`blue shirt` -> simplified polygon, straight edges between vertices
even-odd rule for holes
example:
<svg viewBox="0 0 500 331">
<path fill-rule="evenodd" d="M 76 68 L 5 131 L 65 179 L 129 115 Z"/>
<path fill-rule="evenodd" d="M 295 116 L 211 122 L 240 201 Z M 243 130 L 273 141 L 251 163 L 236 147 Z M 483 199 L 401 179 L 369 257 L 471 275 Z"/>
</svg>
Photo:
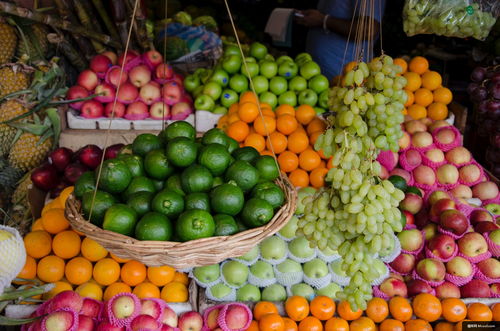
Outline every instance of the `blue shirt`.
<svg viewBox="0 0 500 331">
<path fill-rule="evenodd" d="M 310 29 L 307 40 L 306 48 L 313 58 L 321 67 L 323 74 L 330 79 L 341 73 L 343 66 L 353 60 L 355 56 L 355 40 L 356 26 L 353 24 L 348 44 L 347 38 L 332 31 L 326 33 L 322 27 L 314 28 Z M 331 17 L 348 20 L 350 22 L 354 15 L 359 16 L 361 1 L 351 0 L 320 0 L 317 8 L 322 14 L 327 14 Z M 374 3 L 374 18 L 377 22 L 381 23 L 381 13 L 383 13 L 385 8 L 385 0 L 376 0 Z M 364 57 L 366 60 L 367 43 L 364 43 Z M 358 2 L 355 15 L 354 11 L 356 6 L 356 2 Z M 372 2 L 368 1 L 367 6 Z"/>
</svg>

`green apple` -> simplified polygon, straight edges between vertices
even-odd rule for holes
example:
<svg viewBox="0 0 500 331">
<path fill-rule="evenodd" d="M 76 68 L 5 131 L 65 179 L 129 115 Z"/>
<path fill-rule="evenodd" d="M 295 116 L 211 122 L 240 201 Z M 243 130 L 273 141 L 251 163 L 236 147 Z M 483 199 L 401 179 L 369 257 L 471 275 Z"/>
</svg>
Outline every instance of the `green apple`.
<svg viewBox="0 0 500 331">
<path fill-rule="evenodd" d="M 295 61 L 299 66 L 307 62 L 312 61 L 312 58 L 310 54 L 308 53 L 300 53 L 295 57 Z"/>
<path fill-rule="evenodd" d="M 207 70 L 206 68 L 200 68 L 196 69 L 193 73 L 193 75 L 194 75 L 199 77 L 204 74 Z"/>
<path fill-rule="evenodd" d="M 202 95 L 204 87 L 204 85 L 201 85 L 197 87 L 193 90 L 192 94 L 194 98 L 196 98 L 201 95 Z"/>
<path fill-rule="evenodd" d="M 306 79 L 310 79 L 316 75 L 320 74 L 321 70 L 319 66 L 316 62 L 312 61 L 310 61 L 300 66 L 300 75 Z"/>
<path fill-rule="evenodd" d="M 253 77 L 253 83 L 255 90 L 257 94 L 261 94 L 263 92 L 268 91 L 269 87 L 269 82 L 267 78 L 263 76 L 259 75 L 260 76 Z"/>
<path fill-rule="evenodd" d="M 209 96 L 207 95 L 202 94 L 197 97 L 196 98 L 194 102 L 195 109 L 198 110 L 203 110 L 210 111 L 214 108 L 215 104 L 214 100 Z"/>
<path fill-rule="evenodd" d="M 261 299 L 264 301 L 285 301 L 287 297 L 286 291 L 284 287 L 282 285 L 276 284 L 272 284 L 264 289 L 262 292 Z"/>
<path fill-rule="evenodd" d="M 288 85 L 287 81 L 285 78 L 278 76 L 274 76 L 276 77 L 271 78 L 269 85 L 270 89 L 271 92 L 278 96 L 287 91 Z"/>
<path fill-rule="evenodd" d="M 245 61 L 249 63 L 251 62 L 252 63 L 257 63 L 257 60 L 253 57 L 245 57 Z"/>
<path fill-rule="evenodd" d="M 315 258 L 310 261 L 306 262 L 303 267 L 304 273 L 307 277 L 312 278 L 321 278 L 326 276 L 329 272 L 327 264 L 319 258 Z"/>
<path fill-rule="evenodd" d="M 220 100 L 221 104 L 225 107 L 228 108 L 233 104 L 237 102 L 238 102 L 239 98 L 238 94 L 234 91 L 230 89 L 224 89 L 222 92 Z"/>
<path fill-rule="evenodd" d="M 295 107 L 297 104 L 297 97 L 295 92 L 291 91 L 286 91 L 286 92 L 281 94 L 278 99 L 278 103 L 281 105 L 283 104 L 287 104 L 293 107 Z"/>
<path fill-rule="evenodd" d="M 500 215 L 500 204 L 494 203 L 489 203 L 491 204 L 487 204 L 485 207 L 489 212 L 495 215 Z"/>
<path fill-rule="evenodd" d="M 304 283 L 298 283 L 300 284 L 295 284 L 291 286 L 291 289 L 292 295 L 296 296 L 300 296 L 305 298 L 310 301 L 314 298 L 315 294 L 315 292 L 313 288 L 309 285 Z"/>
<path fill-rule="evenodd" d="M 492 242 L 498 245 L 500 245 L 500 229 L 495 229 L 489 233 L 489 237 Z"/>
<path fill-rule="evenodd" d="M 239 287 L 243 285 L 247 282 L 249 270 L 247 266 L 246 266 L 240 262 L 232 260 L 224 264 L 222 268 L 222 274 L 227 283 L 231 285 L 231 286 L 235 286 Z"/>
<path fill-rule="evenodd" d="M 270 108 L 275 108 L 278 102 L 278 97 L 277 99 L 276 95 L 271 92 L 267 91 L 260 93 L 259 98 L 260 102 L 269 104 L 272 107 Z"/>
<path fill-rule="evenodd" d="M 261 61 L 268 61 L 275 62 L 275 60 L 274 56 L 268 53 Z"/>
<path fill-rule="evenodd" d="M 229 85 L 231 89 L 238 93 L 240 93 L 248 90 L 248 80 L 244 75 L 240 74 L 235 74 L 230 78 Z"/>
<path fill-rule="evenodd" d="M 250 55 L 255 58 L 258 59 L 263 59 L 268 53 L 267 47 L 264 45 L 258 42 L 255 42 L 250 45 Z"/>
<path fill-rule="evenodd" d="M 222 90 L 221 86 L 217 82 L 213 81 L 209 81 L 211 82 L 207 82 L 204 86 L 203 93 L 205 95 L 211 96 L 212 100 L 216 100 L 221 96 Z"/>
<path fill-rule="evenodd" d="M 183 82 L 185 90 L 189 92 L 193 92 L 201 83 L 199 76 L 193 74 L 193 75 L 187 75 Z"/>
<path fill-rule="evenodd" d="M 218 298 L 218 299 L 223 298 L 230 294 L 232 290 L 230 287 L 222 283 L 219 283 L 214 285 L 209 288 L 207 288 L 207 291 L 210 291 L 210 293 L 213 297 Z"/>
<path fill-rule="evenodd" d="M 294 61 L 291 57 L 286 55 L 284 55 L 280 56 L 277 60 L 276 58 L 276 62 L 278 65 L 279 66 L 283 63 L 287 61 L 289 61 L 294 62 Z"/>
<path fill-rule="evenodd" d="M 318 74 L 311 78 L 308 83 L 308 87 L 314 91 L 319 94 L 320 93 L 328 89 L 329 87 L 329 82 L 326 76 L 322 75 L 323 74 Z"/>
<path fill-rule="evenodd" d="M 320 93 L 318 97 L 318 105 L 323 108 L 328 108 L 329 90 L 327 89 Z"/>
<path fill-rule="evenodd" d="M 320 115 L 326 112 L 326 109 L 319 107 L 313 107 L 317 115 Z"/>
<path fill-rule="evenodd" d="M 272 236 L 263 240 L 260 244 L 260 250 L 262 258 L 269 260 L 278 260 L 282 258 L 286 255 L 287 251 L 287 246 L 284 240 L 276 236 Z"/>
<path fill-rule="evenodd" d="M 305 204 L 304 206 L 303 200 L 307 197 L 314 195 L 316 193 L 316 189 L 311 187 L 305 187 L 299 189 L 297 195 L 297 207 L 295 212 L 296 216 L 304 213 Z"/>
<path fill-rule="evenodd" d="M 247 60 L 246 65 L 244 63 L 241 67 L 241 72 L 244 76 L 249 77 L 249 76 L 253 78 L 259 74 L 259 66 L 257 63 L 253 62 L 248 62 Z M 248 67 L 248 71 L 247 73 L 247 69 Z"/>
<path fill-rule="evenodd" d="M 239 257 L 239 259 L 250 262 L 250 261 L 254 261 L 257 257 L 259 253 L 259 248 L 258 246 L 254 246 L 252 249 L 242 256 Z"/>
<path fill-rule="evenodd" d="M 279 234 L 283 237 L 287 239 L 290 239 L 295 238 L 297 229 L 298 229 L 298 218 L 294 215 L 287 223 L 279 232 Z"/>
<path fill-rule="evenodd" d="M 281 63 L 278 68 L 278 72 L 279 76 L 285 77 L 286 79 L 290 79 L 296 76 L 298 72 L 298 65 L 292 61 L 286 61 L 282 63 Z"/>
<path fill-rule="evenodd" d="M 235 45 L 226 45 L 224 49 L 224 55 L 241 55 L 241 53 L 239 47 Z"/>
<path fill-rule="evenodd" d="M 300 236 L 298 237 L 297 237 L 288 244 L 288 248 L 290 252 L 290 253 L 299 258 L 310 258 L 314 256 L 315 250 L 310 245 L 310 243 L 305 236 Z"/>
<path fill-rule="evenodd" d="M 225 107 L 221 106 L 216 106 L 212 111 L 212 113 L 217 114 L 221 114 L 223 115 L 227 113 L 228 111 L 229 110 Z"/>
<path fill-rule="evenodd" d="M 215 70 L 214 70 L 211 77 L 209 81 L 213 81 L 218 83 L 220 86 L 225 87 L 228 85 L 229 81 L 229 76 L 227 72 L 222 69 L 217 69 Z"/>
<path fill-rule="evenodd" d="M 302 268 L 301 264 L 297 262 L 290 259 L 287 259 L 281 263 L 277 265 L 277 269 L 282 273 L 302 273 Z"/>
<path fill-rule="evenodd" d="M 301 76 L 294 76 L 289 82 L 288 86 L 290 91 L 299 92 L 306 89 L 307 87 L 307 80 Z"/>
<path fill-rule="evenodd" d="M 272 265 L 264 261 L 260 260 L 253 264 L 250 268 L 250 272 L 256 277 L 262 279 L 271 279 L 275 277 L 274 272 Z"/>
<path fill-rule="evenodd" d="M 193 269 L 193 273 L 196 278 L 199 281 L 203 283 L 210 283 L 216 280 L 220 277 L 220 265 L 218 264 L 215 264 L 206 266 L 198 267 L 197 267 Z"/>
<path fill-rule="evenodd" d="M 232 74 L 233 74 L 239 71 L 241 67 L 242 61 L 241 56 L 239 55 L 229 55 L 224 58 L 222 62 L 222 67 L 227 73 Z"/>
<path fill-rule="evenodd" d="M 237 290 L 236 295 L 236 301 L 245 302 L 257 302 L 261 300 L 261 295 L 260 291 L 258 287 L 250 284 L 247 284 Z"/>
<path fill-rule="evenodd" d="M 202 84 L 203 82 L 203 84 L 207 83 L 211 76 L 213 72 L 213 70 L 211 69 L 207 69 L 207 70 L 203 72 L 200 74 L 199 75 Z"/>
<path fill-rule="evenodd" d="M 260 66 L 259 71 L 261 75 L 269 79 L 275 76 L 277 76 L 276 75 L 278 71 L 278 67 L 276 63 L 271 61 L 264 61 L 260 63 Z"/>
<path fill-rule="evenodd" d="M 336 293 L 340 291 L 341 291 L 341 289 L 339 285 L 335 283 L 330 283 L 330 284 L 316 291 L 316 295 L 321 296 L 326 296 L 332 299 L 336 299 Z"/>
<path fill-rule="evenodd" d="M 302 91 L 301 91 L 298 96 L 298 101 L 300 105 L 306 104 L 311 106 L 315 106 L 318 100 L 318 97 L 316 93 L 311 89 L 306 89 Z"/>
</svg>

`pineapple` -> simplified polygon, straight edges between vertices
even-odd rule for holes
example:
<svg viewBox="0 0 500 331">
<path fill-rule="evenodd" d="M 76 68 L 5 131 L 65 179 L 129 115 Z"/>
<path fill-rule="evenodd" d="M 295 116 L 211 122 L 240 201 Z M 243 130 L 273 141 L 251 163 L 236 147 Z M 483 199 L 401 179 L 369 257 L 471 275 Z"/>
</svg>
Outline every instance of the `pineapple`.
<svg viewBox="0 0 500 331">
<path fill-rule="evenodd" d="M 49 32 L 46 26 L 42 24 L 31 24 L 29 25 L 22 25 L 21 29 L 23 30 L 24 37 L 19 41 L 16 53 L 17 58 L 22 59 L 28 59 L 31 61 L 44 60 L 47 53 L 49 44 L 48 45 L 47 35 Z"/>
<path fill-rule="evenodd" d="M 53 145 L 53 140 L 52 136 L 42 141 L 42 136 L 37 135 L 29 132 L 25 132 L 15 141 L 9 153 L 8 160 L 11 166 L 22 171 L 27 171 L 36 167 L 46 158 Z"/>
<path fill-rule="evenodd" d="M 28 197 L 28 193 L 32 186 L 31 176 L 31 172 L 28 172 L 18 183 L 18 185 L 14 192 L 13 192 L 11 201 L 12 205 L 6 224 L 17 229 L 23 235 L 30 231 L 33 219 L 31 212 L 31 206 Z"/>
<path fill-rule="evenodd" d="M 7 162 L 4 158 L 0 157 L 0 221 L 6 216 L 4 212 L 7 210 L 10 204 L 11 196 L 16 184 L 21 176 L 22 172 L 9 166 Z"/>
<path fill-rule="evenodd" d="M 14 54 L 16 48 L 17 40 L 17 36 L 14 27 L 4 22 L 0 21 L 0 65 L 10 62 Z"/>
<path fill-rule="evenodd" d="M 0 67 L 0 98 L 11 93 L 26 89 L 30 86 L 30 80 L 31 72 L 33 72 L 33 68 L 19 63 L 14 64 L 6 64 Z"/>
<path fill-rule="evenodd" d="M 0 123 L 14 118 L 28 112 L 28 108 L 26 106 L 21 100 L 11 99 L 0 104 Z M 16 128 L 8 124 L 0 124 L 0 156 L 6 155 L 9 151 L 16 134 L 17 130 Z"/>
</svg>

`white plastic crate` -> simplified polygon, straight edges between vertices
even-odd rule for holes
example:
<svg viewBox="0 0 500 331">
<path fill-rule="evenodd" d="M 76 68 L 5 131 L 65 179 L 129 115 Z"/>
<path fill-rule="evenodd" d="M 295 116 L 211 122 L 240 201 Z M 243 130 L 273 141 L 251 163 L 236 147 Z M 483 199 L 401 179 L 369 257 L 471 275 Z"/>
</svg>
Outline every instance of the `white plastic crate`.
<svg viewBox="0 0 500 331">
<path fill-rule="evenodd" d="M 217 125 L 218 120 L 224 115 L 222 114 L 215 114 L 211 112 L 203 110 L 196 110 L 195 113 L 196 131 L 199 132 L 205 132 L 213 128 Z"/>
</svg>

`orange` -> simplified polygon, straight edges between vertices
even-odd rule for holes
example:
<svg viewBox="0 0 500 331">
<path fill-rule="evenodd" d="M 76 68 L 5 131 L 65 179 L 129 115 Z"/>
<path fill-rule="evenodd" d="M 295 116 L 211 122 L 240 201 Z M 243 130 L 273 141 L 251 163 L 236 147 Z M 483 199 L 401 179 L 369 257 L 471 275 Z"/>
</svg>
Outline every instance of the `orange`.
<svg viewBox="0 0 500 331">
<path fill-rule="evenodd" d="M 278 162 L 281 170 L 285 172 L 291 172 L 298 168 L 299 160 L 296 154 L 289 151 L 285 151 L 278 156 Z"/>
<path fill-rule="evenodd" d="M 455 324 L 454 329 L 454 331 L 462 331 L 462 323 L 466 321 L 471 321 L 466 319 L 462 321 Z"/>
<path fill-rule="evenodd" d="M 406 90 L 405 91 L 407 95 L 407 100 L 405 104 L 403 105 L 406 107 L 411 106 L 414 102 L 415 101 L 414 97 L 414 93 L 412 91 Z"/>
<path fill-rule="evenodd" d="M 324 326 L 325 331 L 349 331 L 349 325 L 347 321 L 343 319 L 336 317 L 331 317 L 325 324 L 325 328 Z"/>
<path fill-rule="evenodd" d="M 383 299 L 377 297 L 373 297 L 367 304 L 367 307 L 365 311 L 366 315 L 376 323 L 379 323 L 386 319 L 389 313 L 389 310 L 387 302 Z"/>
<path fill-rule="evenodd" d="M 407 70 L 408 66 L 408 64 L 404 59 L 400 58 L 395 58 L 393 61 L 393 63 L 401 67 L 402 71 L 401 70 L 400 74 L 404 74 Z"/>
<path fill-rule="evenodd" d="M 307 187 L 309 184 L 309 176 L 307 172 L 301 169 L 296 169 L 291 172 L 290 172 L 288 177 L 289 177 L 290 182 L 296 187 Z"/>
<path fill-rule="evenodd" d="M 295 109 L 291 105 L 285 104 L 281 104 L 283 105 L 279 105 L 275 110 L 275 112 L 278 117 L 285 114 L 291 115 L 295 117 L 296 113 Z"/>
<path fill-rule="evenodd" d="M 146 278 L 147 271 L 145 265 L 140 262 L 132 260 L 124 264 L 121 269 L 121 277 L 122 281 L 131 286 L 135 286 L 143 282 Z"/>
<path fill-rule="evenodd" d="M 34 258 L 41 258 L 50 254 L 52 245 L 52 238 L 48 232 L 40 230 L 36 230 L 38 231 L 33 231 L 27 234 L 24 238 L 24 242 L 26 253 L 30 256 Z"/>
<path fill-rule="evenodd" d="M 425 58 L 421 56 L 416 56 L 410 60 L 408 68 L 409 68 L 409 71 L 416 73 L 420 75 L 424 74 L 428 69 L 429 68 L 429 64 L 426 58 Z"/>
<path fill-rule="evenodd" d="M 250 324 L 250 325 L 246 331 L 259 331 L 259 326 L 257 321 L 253 320 L 252 320 Z M 285 322 L 285 331 L 286 329 L 286 320 Z"/>
<path fill-rule="evenodd" d="M 493 316 L 492 312 L 489 307 L 482 303 L 473 303 L 468 306 L 467 311 L 467 318 L 474 321 L 491 321 Z"/>
<path fill-rule="evenodd" d="M 299 156 L 299 165 L 303 170 L 310 171 L 316 168 L 320 165 L 321 161 L 321 159 L 318 153 L 313 150 L 306 150 L 302 152 L 301 152 Z"/>
<path fill-rule="evenodd" d="M 379 326 L 379 331 L 403 331 L 405 330 L 404 325 L 401 321 L 393 319 L 385 319 Z"/>
<path fill-rule="evenodd" d="M 307 125 L 316 117 L 316 113 L 314 109 L 314 108 L 309 105 L 300 105 L 300 106 L 296 108 L 296 110 L 295 115 L 299 123 L 304 124 L 302 125 Z"/>
<path fill-rule="evenodd" d="M 43 225 L 42 219 L 40 218 L 36 220 L 35 220 L 32 225 L 31 227 L 31 231 L 44 230 Z"/>
<path fill-rule="evenodd" d="M 42 216 L 48 211 L 52 209 L 61 208 L 61 206 L 59 202 L 59 200 L 54 200 L 44 205 L 44 207 L 42 209 L 41 214 Z"/>
<path fill-rule="evenodd" d="M 453 97 L 452 92 L 447 88 L 443 87 L 439 87 L 433 91 L 433 98 L 435 102 L 439 102 L 443 103 L 447 105 L 452 101 Z"/>
<path fill-rule="evenodd" d="M 240 103 L 238 110 L 238 115 L 241 120 L 247 123 L 250 123 L 254 121 L 259 115 L 259 110 L 257 104 L 253 102 L 247 102 L 243 103 Z"/>
<path fill-rule="evenodd" d="M 258 97 L 251 91 L 247 91 L 243 93 L 242 93 L 239 100 L 241 106 L 242 102 L 243 103 L 251 102 L 255 104 L 258 102 Z"/>
<path fill-rule="evenodd" d="M 433 329 L 435 331 L 452 331 L 454 330 L 454 326 L 452 323 L 446 322 L 440 322 L 436 324 Z"/>
<path fill-rule="evenodd" d="M 317 188 L 323 187 L 325 183 L 325 177 L 328 172 L 328 169 L 323 167 L 318 167 L 310 172 L 309 180 L 312 187 Z"/>
<path fill-rule="evenodd" d="M 350 331 L 374 331 L 376 330 L 376 326 L 374 322 L 369 318 L 364 316 L 355 320 L 350 323 Z"/>
<path fill-rule="evenodd" d="M 259 330 L 262 331 L 284 331 L 285 327 L 285 323 L 283 319 L 279 314 L 275 313 L 269 313 L 271 314 L 266 314 L 259 319 Z"/>
<path fill-rule="evenodd" d="M 60 203 L 62 206 L 62 208 L 65 208 L 66 203 L 67 199 L 72 192 L 73 194 L 74 188 L 74 186 L 68 186 L 62 190 L 59 196 Z"/>
<path fill-rule="evenodd" d="M 283 317 L 284 325 L 285 326 L 284 331 L 298 331 L 298 327 L 296 322 L 289 318 L 285 317 Z"/>
<path fill-rule="evenodd" d="M 323 331 L 323 326 L 320 320 L 317 318 L 313 316 L 309 316 L 299 322 L 298 330 L 301 331 Z"/>
<path fill-rule="evenodd" d="M 80 296 L 84 297 L 88 297 L 96 300 L 101 301 L 103 296 L 103 291 L 101 287 L 97 284 L 93 282 L 88 282 L 78 286 L 74 291 L 81 295 Z"/>
<path fill-rule="evenodd" d="M 229 125 L 238 121 L 240 121 L 240 119 L 238 113 L 236 112 L 237 113 L 232 113 L 232 114 L 228 116 L 227 120 L 227 124 Z"/>
<path fill-rule="evenodd" d="M 267 150 L 271 151 L 274 150 L 274 153 L 279 154 L 286 150 L 288 141 L 287 140 L 286 136 L 279 132 L 275 131 L 267 137 L 266 142 L 266 146 Z"/>
<path fill-rule="evenodd" d="M 226 131 L 228 124 L 228 116 L 227 114 L 220 117 L 217 123 L 217 128 L 221 129 L 225 131 Z"/>
<path fill-rule="evenodd" d="M 109 285 L 119 280 L 120 274 L 120 266 L 117 262 L 110 258 L 105 258 L 100 260 L 94 265 L 93 272 L 93 277 L 96 282 L 101 285 Z"/>
<path fill-rule="evenodd" d="M 43 298 L 44 300 L 48 300 L 52 298 L 59 293 L 66 291 L 72 291 L 73 289 L 72 285 L 65 281 L 59 281 L 52 283 L 54 284 L 54 288 L 48 292 L 47 292 L 43 294 Z"/>
<path fill-rule="evenodd" d="M 298 131 L 297 133 L 297 131 L 288 136 L 288 144 L 287 146 L 289 151 L 293 152 L 298 154 L 307 149 L 309 145 L 309 139 L 306 133 Z"/>
<path fill-rule="evenodd" d="M 265 144 L 266 146 L 265 140 L 263 136 L 257 133 L 250 133 L 246 138 L 243 145 L 253 147 L 258 151 L 260 152 L 264 150 L 265 150 Z"/>
<path fill-rule="evenodd" d="M 155 285 L 151 283 L 147 282 L 145 282 L 136 286 L 132 292 L 134 294 L 141 299 L 148 298 L 160 298 L 160 292 L 159 288 Z"/>
<path fill-rule="evenodd" d="M 118 256 L 117 256 L 114 254 L 110 252 L 110 257 L 114 260 L 119 263 L 125 263 L 129 261 L 131 260 L 129 259 L 122 258 Z"/>
<path fill-rule="evenodd" d="M 66 219 L 64 213 L 64 209 L 60 208 L 56 208 L 47 211 L 42 217 L 42 222 L 44 229 L 48 232 L 52 234 L 56 234 L 65 230 L 69 228 L 69 223 Z"/>
<path fill-rule="evenodd" d="M 406 322 L 405 323 L 405 331 L 433 331 L 433 330 L 429 322 L 422 319 L 411 319 Z"/>
<path fill-rule="evenodd" d="M 260 116 L 256 118 L 253 124 L 253 125 L 255 132 L 260 134 L 264 136 L 267 136 L 272 133 L 276 130 L 276 121 L 273 117 L 266 115 L 262 116 Z"/>
<path fill-rule="evenodd" d="M 407 90 L 413 92 L 420 88 L 422 84 L 421 77 L 416 73 L 410 72 L 406 72 L 403 76 L 406 78 L 407 82 L 407 84 L 405 88 Z"/>
<path fill-rule="evenodd" d="M 81 245 L 81 255 L 90 261 L 95 262 L 106 257 L 108 255 L 108 251 L 102 246 L 98 243 L 91 239 L 87 237 L 85 237 L 82 242 Z"/>
<path fill-rule="evenodd" d="M 147 272 L 147 277 L 150 282 L 157 286 L 163 286 L 172 281 L 173 281 L 175 274 L 175 270 L 173 267 L 167 266 L 160 266 L 158 267 L 148 267 Z"/>
<path fill-rule="evenodd" d="M 160 295 L 161 299 L 167 302 L 186 302 L 189 296 L 187 286 L 184 284 L 176 281 L 172 281 L 164 286 L 161 291 Z"/>
<path fill-rule="evenodd" d="M 322 120 L 321 119 L 316 117 L 307 125 L 307 132 L 309 135 L 315 132 L 324 132 L 326 128 L 326 123 Z"/>
<path fill-rule="evenodd" d="M 426 71 L 422 76 L 422 86 L 427 89 L 433 91 L 440 87 L 442 83 L 442 78 L 440 74 L 438 72 L 434 71 Z"/>
<path fill-rule="evenodd" d="M 263 116 L 268 116 L 274 118 L 276 118 L 276 115 L 274 111 L 269 107 L 270 108 L 265 107 L 261 107 L 261 111 Z"/>
<path fill-rule="evenodd" d="M 413 104 L 407 108 L 408 115 L 409 115 L 414 119 L 419 119 L 426 118 L 427 116 L 427 111 L 425 107 L 417 104 Z"/>
<path fill-rule="evenodd" d="M 417 90 L 414 92 L 415 103 L 424 107 L 426 107 L 432 103 L 433 101 L 433 95 L 431 91 L 429 89 L 425 88 L 421 88 Z"/>
<path fill-rule="evenodd" d="M 333 162 L 333 157 L 330 157 L 328 160 L 327 164 L 327 168 L 330 169 L 334 167 Z"/>
<path fill-rule="evenodd" d="M 344 300 L 339 303 L 337 308 L 337 312 L 340 317 L 348 321 L 351 321 L 359 318 L 362 314 L 362 310 L 360 309 L 354 312 L 351 309 L 350 305 L 348 301 Z"/>
<path fill-rule="evenodd" d="M 246 138 L 249 133 L 249 129 L 248 124 L 240 120 L 236 120 L 235 122 L 229 124 L 228 128 L 227 129 L 227 135 L 232 138 L 239 142 L 242 142 Z"/>
<path fill-rule="evenodd" d="M 310 306 L 311 315 L 323 321 L 328 320 L 334 316 L 336 306 L 334 301 L 330 298 L 325 296 L 317 296 L 311 301 Z"/>
<path fill-rule="evenodd" d="M 418 317 L 429 322 L 433 322 L 437 320 L 441 316 L 442 310 L 441 304 L 438 298 L 431 294 L 427 293 L 421 293 L 414 297 L 412 302 L 412 306 L 414 314 Z"/>
<path fill-rule="evenodd" d="M 443 120 L 447 118 L 448 116 L 448 109 L 446 105 L 446 104 L 439 102 L 435 102 L 431 104 L 430 104 L 427 109 L 427 116 L 433 120 Z"/>
<path fill-rule="evenodd" d="M 283 115 L 278 116 L 276 124 L 277 130 L 282 133 L 286 135 L 288 135 L 294 132 L 297 128 L 298 124 L 297 120 L 294 115 L 285 114 Z"/>
<path fill-rule="evenodd" d="M 30 280 L 35 278 L 36 276 L 37 268 L 37 264 L 34 258 L 28 255 L 26 258 L 25 264 L 23 268 L 17 276 L 17 278 L 20 278 Z M 16 284 L 25 284 L 28 282 L 24 282 L 20 281 L 22 282 L 13 282 Z"/>
<path fill-rule="evenodd" d="M 491 306 L 492 316 L 494 321 L 500 321 L 500 303 L 495 303 L 495 304 Z"/>
<path fill-rule="evenodd" d="M 50 283 L 58 281 L 62 279 L 64 275 L 65 264 L 63 259 L 54 255 L 46 256 L 39 261 L 37 267 L 37 276 L 42 282 Z"/>
<path fill-rule="evenodd" d="M 76 257 L 67 262 L 65 269 L 65 277 L 71 284 L 78 285 L 82 284 L 89 281 L 92 276 L 93 267 L 90 261 L 82 257 Z"/>
<path fill-rule="evenodd" d="M 309 137 L 309 139 L 311 146 L 315 146 L 314 145 L 317 139 L 322 133 L 323 132 L 318 131 L 317 132 L 313 132 Z"/>
<path fill-rule="evenodd" d="M 400 297 L 401 296 L 396 296 L 392 298 L 391 298 L 389 302 L 389 310 L 392 317 L 402 322 L 406 322 L 407 321 L 412 317 L 413 311 L 412 307 L 406 298 Z"/>
<path fill-rule="evenodd" d="M 237 113 L 239 109 L 239 105 L 238 103 L 234 103 L 229 107 L 227 115 L 231 115 Z"/>
<path fill-rule="evenodd" d="M 452 322 L 458 322 L 464 319 L 467 315 L 467 308 L 463 301 L 459 299 L 455 298 L 448 298 L 441 301 L 442 311 L 442 315 L 447 321 Z"/>
<path fill-rule="evenodd" d="M 68 259 L 77 256 L 80 252 L 81 240 L 78 234 L 71 230 L 67 230 L 69 231 L 64 231 L 57 234 L 53 239 L 52 243 L 52 247 L 54 254 L 64 259 Z"/>
<path fill-rule="evenodd" d="M 267 314 L 273 314 L 271 313 L 277 314 L 278 310 L 274 303 L 267 301 L 260 301 L 255 304 L 255 305 L 253 309 L 253 316 L 255 320 L 259 321 L 262 317 L 263 316 Z"/>
<path fill-rule="evenodd" d="M 291 296 L 286 300 L 285 305 L 285 311 L 288 317 L 289 317 L 294 321 L 301 321 L 309 315 L 309 304 L 307 300 L 303 297 L 299 296 Z"/>
<path fill-rule="evenodd" d="M 183 284 L 187 286 L 189 283 L 189 279 L 186 273 L 184 273 L 176 271 L 173 281 L 182 283 Z"/>
<path fill-rule="evenodd" d="M 126 284 L 122 282 L 116 282 L 106 287 L 106 288 L 103 295 L 103 300 L 107 301 L 113 297 L 115 295 L 121 293 L 130 293 L 132 292 L 131 287 Z"/>
</svg>

